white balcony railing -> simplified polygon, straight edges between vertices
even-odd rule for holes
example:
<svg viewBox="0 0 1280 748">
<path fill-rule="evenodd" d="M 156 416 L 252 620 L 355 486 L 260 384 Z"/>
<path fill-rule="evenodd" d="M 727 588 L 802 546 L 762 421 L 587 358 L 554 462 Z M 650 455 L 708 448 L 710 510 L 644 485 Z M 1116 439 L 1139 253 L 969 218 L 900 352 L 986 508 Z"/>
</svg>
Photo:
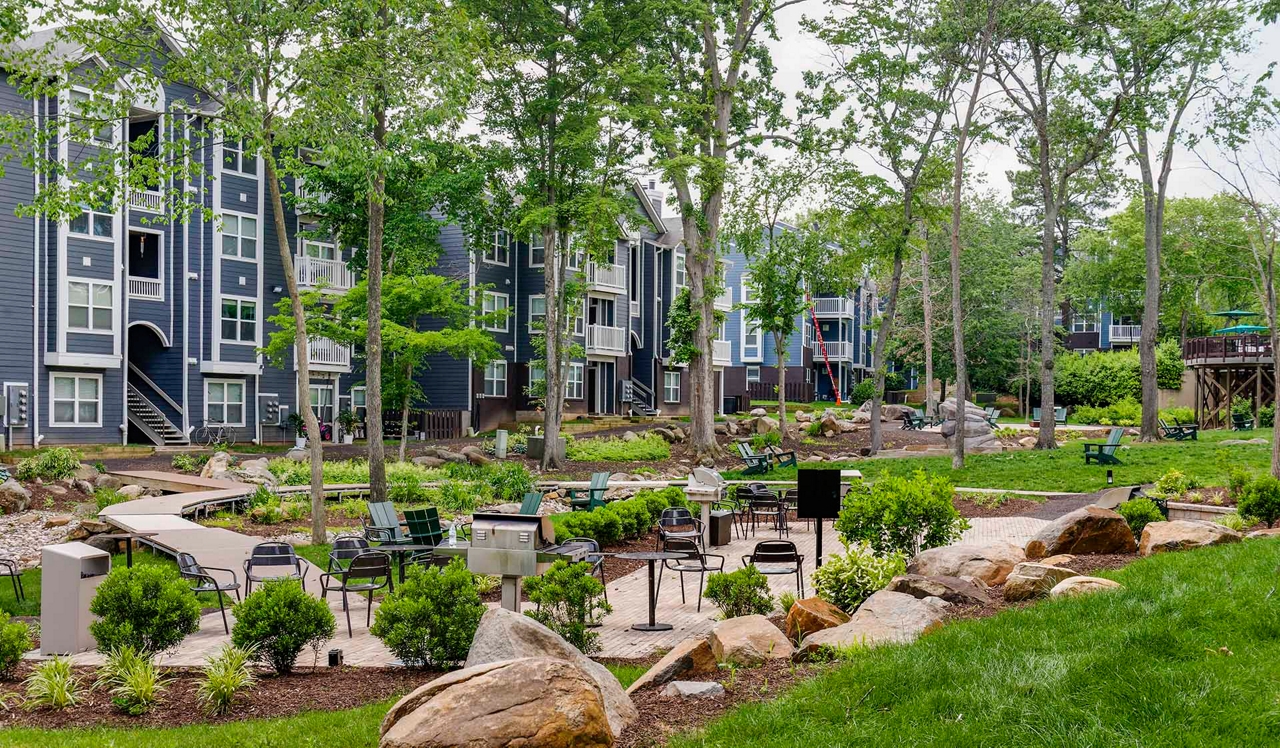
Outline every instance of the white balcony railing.
<svg viewBox="0 0 1280 748">
<path fill-rule="evenodd" d="M 349 370 L 351 359 L 351 351 L 349 347 L 339 344 L 331 339 L 320 337 L 309 338 L 308 345 L 308 355 L 309 363 L 312 368 L 330 371 L 335 370 Z"/>
<path fill-rule="evenodd" d="M 132 209 L 156 213 L 163 213 L 164 201 L 164 197 L 159 191 L 143 191 L 129 189 L 127 196 L 127 205 Z"/>
<path fill-rule="evenodd" d="M 725 366 L 731 365 L 732 361 L 731 346 L 731 342 L 726 340 L 713 340 L 713 364 Z"/>
<path fill-rule="evenodd" d="M 157 279 L 129 276 L 127 280 L 127 289 L 129 298 L 153 300 L 163 300 L 163 285 L 161 280 Z"/>
<path fill-rule="evenodd" d="M 818 317 L 856 317 L 856 304 L 852 299 L 842 298 L 823 297 L 813 299 L 814 311 Z"/>
<path fill-rule="evenodd" d="M 631 300 L 629 303 L 631 317 L 641 317 L 641 305 L 640 301 L 636 300 Z"/>
<path fill-rule="evenodd" d="M 311 204 L 318 203 L 322 204 L 327 203 L 329 199 L 329 195 L 325 192 L 318 189 L 312 190 L 308 190 L 304 177 L 298 177 L 295 184 L 294 195 L 299 201 L 296 212 L 301 215 L 309 215 Z"/>
<path fill-rule="evenodd" d="M 1141 334 L 1141 325 L 1125 324 L 1118 325 L 1114 324 L 1110 326 L 1110 338 L 1113 343 L 1117 342 L 1126 343 L 1139 341 Z"/>
<path fill-rule="evenodd" d="M 587 262 L 586 275 L 588 285 L 598 290 L 607 290 L 619 293 L 625 292 L 627 276 L 626 267 L 618 264 L 598 264 L 594 262 Z"/>
<path fill-rule="evenodd" d="M 842 341 L 824 341 L 827 356 L 833 361 L 854 361 L 854 350 L 852 342 Z M 822 356 L 822 347 L 816 339 L 812 343 L 813 353 L 815 357 L 820 359 Z"/>
<path fill-rule="evenodd" d="M 586 325 L 586 342 L 585 346 L 587 354 L 622 355 L 626 354 L 626 328 L 600 325 Z"/>
<path fill-rule="evenodd" d="M 717 297 L 714 303 L 716 309 L 727 311 L 731 309 L 733 304 L 733 299 L 732 288 L 726 287 Z"/>
<path fill-rule="evenodd" d="M 344 291 L 350 289 L 354 284 L 354 275 L 343 260 L 325 259 L 304 255 L 294 257 L 298 286 L 313 288 L 323 286 L 333 290 Z"/>
</svg>

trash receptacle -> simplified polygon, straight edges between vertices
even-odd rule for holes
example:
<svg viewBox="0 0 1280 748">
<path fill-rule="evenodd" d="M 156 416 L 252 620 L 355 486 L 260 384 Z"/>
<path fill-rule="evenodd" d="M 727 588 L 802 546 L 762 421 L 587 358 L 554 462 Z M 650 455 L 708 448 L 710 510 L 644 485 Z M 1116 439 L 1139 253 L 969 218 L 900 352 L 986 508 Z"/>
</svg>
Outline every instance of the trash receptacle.
<svg viewBox="0 0 1280 748">
<path fill-rule="evenodd" d="M 712 546 L 722 546 L 730 544 L 732 539 L 733 512 L 729 510 L 711 510 L 710 515 L 710 542 Z"/>
<path fill-rule="evenodd" d="M 109 553 L 80 542 L 44 546 L 41 550 L 42 578 L 41 603 L 41 654 L 72 654 L 93 649 L 97 645 L 89 632 L 89 625 L 93 619 L 89 609 L 99 584 L 111 570 L 111 557 Z"/>
</svg>

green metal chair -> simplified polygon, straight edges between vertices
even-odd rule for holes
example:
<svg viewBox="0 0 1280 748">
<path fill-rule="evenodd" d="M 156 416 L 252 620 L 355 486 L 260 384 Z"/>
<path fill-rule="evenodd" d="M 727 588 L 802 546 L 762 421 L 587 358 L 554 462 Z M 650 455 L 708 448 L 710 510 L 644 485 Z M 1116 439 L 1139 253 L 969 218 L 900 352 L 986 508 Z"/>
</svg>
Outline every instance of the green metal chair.
<svg viewBox="0 0 1280 748">
<path fill-rule="evenodd" d="M 585 496 L 579 496 L 580 489 L 569 489 L 569 501 L 572 511 L 590 511 L 596 508 L 605 506 L 604 495 L 607 489 L 607 485 L 610 473 L 606 472 L 592 473 L 589 486 L 585 491 Z"/>
<path fill-rule="evenodd" d="M 539 513 L 540 505 L 543 499 L 543 493 L 534 491 L 525 493 L 520 507 L 519 514 L 524 515 L 536 515 Z"/>
<path fill-rule="evenodd" d="M 1192 440 L 1198 440 L 1198 425 L 1176 423 L 1172 427 L 1163 419 L 1159 419 L 1159 427 L 1163 437 L 1172 439 L 1177 441 Z"/>
<path fill-rule="evenodd" d="M 1115 455 L 1123 435 L 1123 428 L 1113 428 L 1110 432 L 1107 441 L 1103 443 L 1087 443 L 1083 444 L 1086 465 L 1095 460 L 1099 465 L 1117 465 L 1121 463 Z"/>
<path fill-rule="evenodd" d="M 419 509 L 411 509 L 405 511 L 406 524 L 408 525 L 408 534 L 413 544 L 436 546 L 442 542 L 444 533 L 440 521 L 437 507 L 426 507 Z"/>
<path fill-rule="evenodd" d="M 1254 418 L 1245 415 L 1232 413 L 1232 430 L 1239 431 L 1246 431 L 1254 429 Z"/>
</svg>

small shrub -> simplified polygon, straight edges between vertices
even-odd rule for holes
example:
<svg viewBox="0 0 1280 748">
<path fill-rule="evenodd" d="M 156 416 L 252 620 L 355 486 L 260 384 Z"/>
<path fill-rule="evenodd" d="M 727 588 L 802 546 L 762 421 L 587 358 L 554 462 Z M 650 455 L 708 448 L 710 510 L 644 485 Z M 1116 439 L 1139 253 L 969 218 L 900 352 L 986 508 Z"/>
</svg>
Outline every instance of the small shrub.
<svg viewBox="0 0 1280 748">
<path fill-rule="evenodd" d="M 845 611 L 851 613 L 872 594 L 886 587 L 894 576 L 905 573 L 906 563 L 904 554 L 893 552 L 878 556 L 867 544 L 850 545 L 846 542 L 844 555 L 838 554 L 826 560 L 812 575 L 816 595 Z"/>
<path fill-rule="evenodd" d="M 487 482 L 493 489 L 495 497 L 504 502 L 517 502 L 521 500 L 524 494 L 535 490 L 535 482 L 533 476 L 522 462 L 514 461 L 502 462 L 491 468 L 486 477 Z"/>
<path fill-rule="evenodd" d="M 94 637 L 100 650 L 106 651 L 128 646 L 141 653 L 160 653 L 175 647 L 188 635 L 199 629 L 200 607 L 187 582 L 181 580 L 173 567 L 157 564 L 143 564 L 132 567 L 117 567 L 100 583 L 89 609 L 98 619 L 90 624 L 90 632 Z"/>
<path fill-rule="evenodd" d="M 501 577 L 497 575 L 475 574 L 473 580 L 477 594 L 484 595 L 498 590 L 501 584 Z"/>
<path fill-rule="evenodd" d="M 80 685 L 75 676 L 69 659 L 65 657 L 56 657 L 37 665 L 25 681 L 26 693 L 26 705 L 33 707 L 44 707 L 59 709 L 75 706 L 80 700 Z"/>
<path fill-rule="evenodd" d="M 850 406 L 859 407 L 866 402 L 873 399 L 875 393 L 874 382 L 871 378 L 863 380 L 853 387 L 849 394 L 848 402 Z"/>
<path fill-rule="evenodd" d="M 280 505 L 268 505 L 254 508 L 250 511 L 248 517 L 250 521 L 255 524 L 266 525 L 273 525 L 281 523 L 285 520 L 285 514 Z"/>
<path fill-rule="evenodd" d="M 26 623 L 10 621 L 9 613 L 0 611 L 0 679 L 5 679 L 11 676 L 16 666 L 26 652 L 31 649 L 30 630 Z"/>
<path fill-rule="evenodd" d="M 789 612 L 792 607 L 795 603 L 797 598 L 794 593 L 787 591 L 780 594 L 778 600 L 780 609 L 784 612 Z"/>
<path fill-rule="evenodd" d="M 620 541 L 623 536 L 622 522 L 617 513 L 602 508 L 587 512 L 574 512 L 553 517 L 557 537 L 587 537 L 595 540 L 602 545 L 613 545 Z"/>
<path fill-rule="evenodd" d="M 1233 417 L 1237 416 L 1248 419 L 1252 419 L 1254 414 L 1252 400 L 1245 398 L 1236 398 L 1232 401 L 1230 410 Z"/>
<path fill-rule="evenodd" d="M 729 573 L 712 573 L 707 578 L 703 597 L 715 603 L 725 619 L 755 614 L 766 615 L 773 611 L 774 605 L 767 579 L 754 565 L 748 565 L 743 568 Z"/>
<path fill-rule="evenodd" d="M 197 697 L 206 711 L 214 715 L 223 714 L 230 710 L 237 694 L 252 687 L 256 681 L 256 677 L 250 665 L 254 658 L 254 654 L 252 650 L 226 644 L 218 653 L 209 657 L 202 671 L 202 676 L 197 689 Z"/>
<path fill-rule="evenodd" d="M 336 624 L 333 614 L 323 601 L 306 593 L 296 579 L 268 580 L 234 606 L 233 610 L 236 621 L 232 631 L 232 643 L 237 647 L 253 649 L 255 661 L 264 662 L 281 675 L 291 672 L 295 659 L 304 648 L 311 648 L 318 659 L 320 646 L 335 634 Z"/>
<path fill-rule="evenodd" d="M 627 441 L 621 438 L 599 438 L 575 440 L 567 445 L 566 454 L 568 460 L 594 462 L 624 462 L 643 461 L 650 462 L 670 459 L 670 446 L 660 435 L 647 433 L 638 439 L 631 441 Z"/>
<path fill-rule="evenodd" d="M 377 611 L 370 632 L 384 643 L 391 652 L 407 665 L 446 667 L 464 661 L 486 606 L 481 602 L 475 582 L 463 559 L 455 558 L 444 568 L 433 567 L 426 569 L 416 566 L 409 569 L 407 580 L 387 596 Z"/>
<path fill-rule="evenodd" d="M 1078 405 L 1073 408 L 1071 418 L 1072 422 L 1083 424 L 1126 427 L 1137 426 L 1141 424 L 1142 414 L 1141 404 L 1135 400 L 1127 398 L 1113 404 L 1102 406 L 1094 406 Z"/>
<path fill-rule="evenodd" d="M 128 496 L 121 494 L 118 490 L 108 487 L 100 487 L 95 490 L 94 495 L 96 505 L 99 511 L 100 511 L 110 506 L 132 500 Z"/>
<path fill-rule="evenodd" d="M 208 461 L 211 455 L 206 454 L 176 453 L 171 460 L 171 465 L 174 469 L 184 473 L 198 473 Z"/>
<path fill-rule="evenodd" d="M 161 676 L 150 656 L 139 653 L 127 644 L 108 652 L 106 661 L 100 669 L 96 688 L 105 688 L 112 697 L 112 703 L 123 712 L 136 716 L 148 711 L 168 685 L 168 680 Z"/>
<path fill-rule="evenodd" d="M 1238 512 L 1231 512 L 1220 516 L 1213 521 L 1218 524 L 1234 531 L 1241 532 L 1251 524 Z"/>
<path fill-rule="evenodd" d="M 1164 517 L 1155 503 L 1149 499 L 1141 498 L 1136 498 L 1121 503 L 1116 508 L 1116 512 L 1124 517 L 1135 537 L 1140 538 L 1144 527 L 1149 523 L 1164 521 Z"/>
<path fill-rule="evenodd" d="M 43 450 L 34 456 L 21 460 L 16 467 L 15 476 L 19 481 L 31 481 L 36 479 L 51 480 L 59 480 L 72 477 L 79 468 L 80 464 L 79 454 L 73 450 L 63 447 Z"/>
<path fill-rule="evenodd" d="M 822 435 L 823 430 L 820 422 L 815 420 L 806 427 L 806 434 L 811 437 L 817 437 Z"/>
<path fill-rule="evenodd" d="M 769 447 L 777 447 L 781 445 L 781 436 L 780 432 L 774 431 L 764 433 L 759 433 L 752 435 L 750 441 L 754 450 L 761 451 Z"/>
<path fill-rule="evenodd" d="M 1263 475 L 1253 480 L 1244 490 L 1237 506 L 1238 511 L 1241 515 L 1254 518 L 1270 527 L 1280 516 L 1280 480 L 1268 475 Z"/>
<path fill-rule="evenodd" d="M 1198 482 L 1193 478 L 1176 469 L 1170 469 L 1158 479 L 1150 493 L 1159 497 L 1171 500 L 1183 500 L 1191 490 L 1198 487 Z"/>
<path fill-rule="evenodd" d="M 454 480 L 446 480 L 439 485 L 438 505 L 442 508 L 454 512 L 472 512 L 480 503 L 489 503 L 492 490 L 488 484 L 481 482 L 465 482 Z"/>
<path fill-rule="evenodd" d="M 624 536 L 631 538 L 637 538 L 644 534 L 653 524 L 646 502 L 633 500 L 615 501 L 605 506 L 602 511 L 607 511 L 616 514 L 619 518 Z"/>
<path fill-rule="evenodd" d="M 1253 473 L 1249 470 L 1241 465 L 1235 464 L 1228 467 L 1228 496 L 1238 503 L 1243 496 L 1245 492 L 1254 479 Z"/>
<path fill-rule="evenodd" d="M 1159 416 L 1170 424 L 1177 423 L 1187 424 L 1196 422 L 1194 408 L 1183 406 L 1174 406 L 1159 411 Z"/>
<path fill-rule="evenodd" d="M 599 634 L 588 627 L 600 617 L 612 611 L 612 607 L 603 600 L 604 586 L 599 580 L 591 575 L 591 566 L 586 563 L 571 564 L 564 560 L 555 561 L 543 576 L 524 579 L 524 590 L 537 609 L 525 613 L 554 631 L 585 654 L 590 654 L 599 649 Z"/>
<path fill-rule="evenodd" d="M 247 506 L 250 510 L 261 507 L 268 506 L 277 506 L 280 502 L 280 498 L 265 485 L 260 485 L 246 498 Z"/>
<path fill-rule="evenodd" d="M 1270 404 L 1260 407 L 1258 413 L 1258 418 L 1259 426 L 1265 428 L 1270 428 L 1275 426 L 1276 403 L 1270 403 Z"/>
<path fill-rule="evenodd" d="M 847 543 L 865 543 L 882 555 L 897 552 L 915 555 L 918 551 L 955 542 L 969 525 L 953 505 L 954 487 L 944 478 L 930 478 L 921 470 L 910 477 L 894 477 L 884 473 L 874 484 L 855 482 L 845 499 L 835 527 Z"/>
</svg>

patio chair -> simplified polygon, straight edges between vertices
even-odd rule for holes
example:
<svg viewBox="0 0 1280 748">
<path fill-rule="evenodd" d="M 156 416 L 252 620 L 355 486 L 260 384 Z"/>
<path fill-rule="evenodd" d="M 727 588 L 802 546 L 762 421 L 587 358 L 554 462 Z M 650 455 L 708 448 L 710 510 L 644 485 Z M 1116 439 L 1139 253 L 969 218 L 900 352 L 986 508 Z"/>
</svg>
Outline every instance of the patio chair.
<svg viewBox="0 0 1280 748">
<path fill-rule="evenodd" d="M 802 599 L 805 595 L 803 568 L 804 556 L 799 553 L 795 543 L 787 540 L 769 540 L 758 542 L 752 553 L 741 558 L 743 566 L 753 565 L 764 575 L 795 575 Z"/>
<path fill-rule="evenodd" d="M 541 503 L 543 499 L 543 493 L 534 491 L 525 493 L 518 513 L 522 515 L 538 515 Z"/>
<path fill-rule="evenodd" d="M 402 527 L 403 523 L 399 518 L 393 503 L 389 502 L 366 502 L 369 513 L 369 522 L 363 525 L 363 536 L 371 542 L 376 542 L 384 544 L 406 544 L 410 542 Z"/>
<path fill-rule="evenodd" d="M 916 431 L 923 430 L 926 426 L 926 418 L 920 410 L 913 409 L 908 413 L 903 413 L 902 417 L 903 425 L 903 430 L 911 430 Z"/>
<path fill-rule="evenodd" d="M 351 534 L 342 534 L 335 538 L 330 551 L 326 568 L 326 572 L 332 572 L 336 569 L 342 570 L 350 560 L 364 552 L 370 550 L 369 541 L 361 535 Z"/>
<path fill-rule="evenodd" d="M 785 511 L 798 513 L 798 501 L 799 495 L 798 488 L 791 488 L 786 490 L 782 497 L 782 501 Z M 812 529 L 812 519 L 805 518 L 806 530 Z"/>
<path fill-rule="evenodd" d="M 984 417 L 988 424 L 994 429 L 999 427 L 998 421 L 999 415 L 999 409 L 995 407 L 988 407 L 984 409 Z"/>
<path fill-rule="evenodd" d="M 655 546 L 657 550 L 666 541 L 673 538 L 683 538 L 701 544 L 703 535 L 704 526 L 700 519 L 693 517 L 691 512 L 687 509 L 681 508 L 668 508 L 663 511 L 657 523 L 658 535 Z"/>
<path fill-rule="evenodd" d="M 1246 431 L 1254 429 L 1254 418 L 1241 414 L 1237 414 L 1233 413 L 1231 417 L 1232 425 L 1232 430 L 1239 431 Z"/>
<path fill-rule="evenodd" d="M 797 458 L 795 450 L 783 451 L 775 447 L 766 451 L 766 454 L 772 454 L 777 467 L 797 467 Z"/>
<path fill-rule="evenodd" d="M 191 589 L 194 594 L 213 593 L 217 595 L 219 609 L 224 625 L 224 632 L 230 634 L 223 598 L 223 592 L 234 593 L 236 601 L 240 600 L 239 592 L 240 584 L 236 581 L 235 572 L 230 569 L 201 566 L 192 554 L 178 553 L 177 561 L 180 578 L 193 582 Z M 229 575 L 230 581 L 220 581 L 210 572 L 217 572 Z"/>
<path fill-rule="evenodd" d="M 586 554 L 581 561 L 591 565 L 591 573 L 598 576 L 602 585 L 605 585 L 604 556 L 597 541 L 591 538 L 583 537 L 574 537 L 566 540 L 562 543 L 562 547 L 581 546 L 586 549 Z M 604 601 L 608 604 L 607 585 L 604 592 Z"/>
<path fill-rule="evenodd" d="M 735 497 L 727 496 L 725 498 L 712 503 L 711 508 L 714 511 L 727 511 L 731 513 L 731 517 L 732 527 L 737 529 L 739 538 L 744 538 L 745 536 L 743 525 L 746 515 L 745 505 Z"/>
<path fill-rule="evenodd" d="M 341 592 L 344 611 L 347 619 L 349 638 L 353 638 L 353 633 L 347 593 L 365 594 L 367 598 L 366 627 L 370 626 L 374 591 L 386 588 L 393 590 L 390 555 L 384 551 L 371 550 L 360 554 L 351 559 L 347 567 L 334 572 L 321 574 L 319 578 L 322 599 L 326 599 L 329 591 Z"/>
<path fill-rule="evenodd" d="M 21 575 L 21 570 L 16 560 L 8 558 L 0 558 L 0 576 L 6 576 L 11 578 L 11 583 L 13 587 L 15 596 L 15 600 L 20 601 L 25 600 L 25 592 L 22 584 Z"/>
<path fill-rule="evenodd" d="M 753 537 L 754 536 L 757 524 L 762 518 L 767 522 L 771 523 L 780 536 L 785 532 L 789 534 L 789 529 L 786 522 L 787 510 L 785 503 L 775 495 L 766 497 L 758 495 L 749 502 L 749 511 Z"/>
<path fill-rule="evenodd" d="M 590 511 L 596 508 L 605 506 L 604 495 L 607 489 L 607 485 L 610 473 L 606 472 L 598 472 L 592 474 L 590 481 L 589 488 L 585 489 L 585 496 L 579 496 L 578 492 L 583 489 L 569 489 L 569 502 L 572 511 Z"/>
<path fill-rule="evenodd" d="M 1110 432 L 1107 441 L 1103 443 L 1084 443 L 1084 453 L 1086 465 L 1095 460 L 1099 465 L 1117 465 L 1122 464 L 1115 455 L 1123 435 L 1123 428 L 1113 428 Z"/>
<path fill-rule="evenodd" d="M 662 561 L 664 569 L 680 573 L 682 605 L 687 603 L 684 578 L 685 573 L 698 573 L 699 580 L 697 609 L 699 613 L 706 574 L 710 572 L 724 572 L 725 556 L 703 552 L 695 542 L 686 538 L 672 538 L 664 542 L 663 552 L 682 553 L 686 556 L 682 559 Z"/>
<path fill-rule="evenodd" d="M 408 535 L 412 544 L 434 546 L 440 545 L 444 535 L 440 521 L 437 507 L 426 507 L 418 509 L 409 509 L 405 511 L 405 519 L 408 529 Z"/>
<path fill-rule="evenodd" d="M 245 595 L 251 594 L 253 582 L 261 583 L 271 579 L 282 578 L 290 578 L 299 580 L 304 590 L 306 572 L 311 566 L 306 560 L 296 555 L 293 547 L 287 543 L 274 541 L 257 544 L 253 549 L 250 558 L 244 561 L 243 568 L 245 579 Z M 261 574 L 259 569 L 289 569 L 285 574 Z"/>
<path fill-rule="evenodd" d="M 769 454 L 755 453 L 747 442 L 738 442 L 737 449 L 746 466 L 741 472 L 745 475 L 753 475 L 769 473 L 772 469 L 772 463 Z"/>
<path fill-rule="evenodd" d="M 1177 441 L 1194 440 L 1198 440 L 1198 425 L 1194 425 L 1177 423 L 1176 425 L 1171 426 L 1163 419 L 1159 419 L 1159 426 L 1162 436 Z"/>
<path fill-rule="evenodd" d="M 1067 423 L 1067 408 L 1064 406 L 1055 406 L 1054 413 L 1055 425 L 1060 425 L 1065 426 Z"/>
</svg>

